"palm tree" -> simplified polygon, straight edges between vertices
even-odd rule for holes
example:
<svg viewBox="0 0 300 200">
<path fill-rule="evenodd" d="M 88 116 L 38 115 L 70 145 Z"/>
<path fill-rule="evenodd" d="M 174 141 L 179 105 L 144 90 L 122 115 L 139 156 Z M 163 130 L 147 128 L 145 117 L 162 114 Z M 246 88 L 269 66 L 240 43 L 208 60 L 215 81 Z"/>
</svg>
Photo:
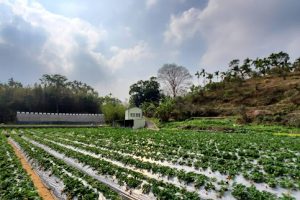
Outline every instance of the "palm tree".
<svg viewBox="0 0 300 200">
<path fill-rule="evenodd" d="M 217 71 L 215 72 L 214 73 L 215 77 L 216 75 L 217 81 L 218 83 L 219 73 L 221 72 Z"/>
<path fill-rule="evenodd" d="M 251 72 L 252 72 L 250 65 L 251 65 L 251 59 L 247 58 L 246 58 L 243 63 L 244 64 L 240 67 L 240 71 L 242 79 L 245 79 L 246 74 L 249 78 L 251 76 Z"/>
<path fill-rule="evenodd" d="M 206 83 L 206 72 L 204 68 L 203 68 L 200 73 L 200 76 L 201 74 L 204 79 L 203 81 L 204 85 L 203 87 L 205 87 Z"/>
<path fill-rule="evenodd" d="M 207 75 L 207 80 L 208 78 L 210 84 L 211 82 L 212 84 L 213 74 L 209 73 L 205 74 Z"/>
<path fill-rule="evenodd" d="M 221 72 L 220 78 L 221 76 L 221 78 L 223 82 L 225 78 L 227 73 L 225 72 Z"/>
<path fill-rule="evenodd" d="M 231 70 L 233 73 L 234 77 L 237 77 L 240 72 L 239 63 L 240 61 L 237 59 L 232 60 L 229 64 L 229 68 L 231 68 Z"/>
<path fill-rule="evenodd" d="M 198 80 L 198 84 L 200 85 L 200 84 L 199 80 L 201 75 L 199 71 L 198 70 L 195 74 L 195 76 L 196 76 Z"/>
</svg>

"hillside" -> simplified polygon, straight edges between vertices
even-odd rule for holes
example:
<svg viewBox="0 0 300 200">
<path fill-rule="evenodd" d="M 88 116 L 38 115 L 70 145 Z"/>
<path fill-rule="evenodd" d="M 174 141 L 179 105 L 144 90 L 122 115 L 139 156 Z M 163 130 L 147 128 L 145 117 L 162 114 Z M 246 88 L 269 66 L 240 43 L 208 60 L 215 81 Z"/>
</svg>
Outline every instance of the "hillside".
<svg viewBox="0 0 300 200">
<path fill-rule="evenodd" d="M 292 72 L 294 73 L 289 73 L 285 80 L 281 77 L 275 76 L 269 76 L 253 78 L 244 81 L 230 82 L 212 83 L 207 85 L 205 90 L 201 90 L 193 93 L 184 98 L 185 99 L 180 103 L 185 107 L 180 109 L 191 110 L 191 116 L 216 116 L 241 115 L 245 118 L 244 120 L 263 122 L 276 122 L 291 125 L 300 125 L 300 72 Z"/>
</svg>

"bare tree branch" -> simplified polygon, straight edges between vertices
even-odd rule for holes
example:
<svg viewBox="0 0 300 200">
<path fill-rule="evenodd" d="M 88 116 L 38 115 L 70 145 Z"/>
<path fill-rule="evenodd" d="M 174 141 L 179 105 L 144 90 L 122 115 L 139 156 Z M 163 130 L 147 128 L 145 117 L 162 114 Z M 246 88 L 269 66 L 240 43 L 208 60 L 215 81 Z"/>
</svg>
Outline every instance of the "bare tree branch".
<svg viewBox="0 0 300 200">
<path fill-rule="evenodd" d="M 177 64 L 166 64 L 158 70 L 158 79 L 165 87 L 166 92 L 171 94 L 174 98 L 175 97 L 184 93 L 188 89 L 191 84 L 191 80 L 192 76 L 191 75 L 185 67 L 176 65 Z"/>
</svg>

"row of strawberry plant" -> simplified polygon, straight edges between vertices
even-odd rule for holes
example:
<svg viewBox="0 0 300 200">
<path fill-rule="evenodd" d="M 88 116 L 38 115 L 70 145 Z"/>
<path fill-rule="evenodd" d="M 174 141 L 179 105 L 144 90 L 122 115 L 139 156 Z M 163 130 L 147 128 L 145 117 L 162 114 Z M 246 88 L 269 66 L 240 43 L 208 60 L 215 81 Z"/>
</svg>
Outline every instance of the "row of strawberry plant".
<svg viewBox="0 0 300 200">
<path fill-rule="evenodd" d="M 76 148 L 100 155 L 105 158 L 120 162 L 125 165 L 131 166 L 139 169 L 146 170 L 152 173 L 157 174 L 157 173 L 167 177 L 170 179 L 176 176 L 180 182 L 181 181 L 188 185 L 192 183 L 198 189 L 202 187 L 207 190 L 215 189 L 214 185 L 210 182 L 217 180 L 212 180 L 208 177 L 204 175 L 191 172 L 186 172 L 182 170 L 178 170 L 173 168 L 152 163 L 148 162 L 143 162 L 137 159 L 135 159 L 129 156 L 125 156 L 114 152 L 93 147 L 85 146 L 68 141 L 58 139 L 58 138 L 47 135 L 44 139 L 47 138 L 52 139 L 49 142 L 51 143 L 56 142 L 56 144 L 60 144 L 69 145 Z"/>
<path fill-rule="evenodd" d="M 135 140 L 136 136 L 131 134 L 130 137 L 126 137 L 126 141 L 122 140 L 122 134 L 121 137 L 108 138 L 113 141 L 109 143 L 109 146 L 105 145 L 107 141 L 99 138 L 106 135 L 101 135 L 97 133 L 96 135 L 92 134 L 87 134 L 86 138 L 89 138 L 90 141 L 95 141 L 99 144 L 111 148 L 116 148 L 122 151 L 126 151 L 127 150 L 143 157 L 150 157 L 156 160 L 163 160 L 174 157 L 180 158 L 181 157 L 185 159 L 193 159 L 198 158 L 196 153 L 193 149 L 196 145 L 189 146 L 185 148 L 179 145 L 179 141 L 176 141 L 177 145 L 162 145 L 162 143 L 168 143 L 165 141 L 171 141 L 174 134 L 170 137 L 158 142 L 146 143 L 147 139 Z M 205 151 L 208 156 L 213 156 L 223 152 L 218 152 L 213 149 L 207 149 L 209 145 L 204 142 L 201 146 Z M 238 158 L 233 154 L 231 159 L 235 160 Z M 138 135 L 143 139 L 143 133 L 142 135 L 139 131 Z M 108 130 L 111 135 L 115 131 Z M 161 154 L 157 154 L 158 151 Z M 201 157 L 203 154 L 201 151 Z M 139 151 L 136 150 L 139 149 Z M 159 133 L 162 134 L 164 133 Z"/>
<path fill-rule="evenodd" d="M 236 161 L 232 161 L 236 166 L 238 162 L 239 163 L 243 163 L 243 170 L 241 171 L 245 178 L 252 180 L 258 183 L 262 183 L 263 182 L 267 183 L 270 187 L 275 188 L 277 185 L 284 188 L 297 190 L 299 187 L 299 182 L 297 182 L 297 177 L 300 177 L 299 164 L 298 167 L 292 163 L 290 165 L 286 165 L 287 159 L 295 159 L 293 154 L 287 151 L 285 152 L 281 152 L 277 153 L 276 159 L 268 158 L 264 156 L 258 159 L 258 164 L 262 164 L 262 168 L 256 167 L 258 165 L 244 163 L 243 157 Z M 210 165 L 212 169 L 220 171 L 231 169 L 233 167 L 228 166 L 223 160 L 233 156 L 228 153 L 223 159 L 219 158 L 216 160 L 212 159 L 215 157 L 206 157 L 206 159 L 198 160 L 196 164 L 200 162 L 203 163 L 207 160 L 210 159 L 213 164 Z M 84 140 L 86 139 L 81 137 L 78 139 L 89 144 L 96 141 L 90 141 L 88 142 Z M 265 173 L 261 172 L 261 169 L 265 170 Z M 248 152 L 251 152 L 251 149 L 248 149 Z M 293 177 L 294 179 L 288 178 Z M 285 161 L 285 163 L 281 161 Z"/>
<path fill-rule="evenodd" d="M 273 152 L 279 144 L 284 144 L 283 142 L 274 139 L 269 136 L 256 135 L 261 139 L 265 138 L 274 142 L 270 144 L 271 147 L 266 148 L 261 145 L 256 146 L 257 140 L 252 141 L 245 147 L 238 141 L 239 137 L 245 137 L 249 140 L 248 136 L 238 134 L 231 135 L 227 135 L 226 138 L 222 137 L 222 143 L 218 145 L 218 151 L 212 148 L 203 150 L 201 153 L 205 155 L 198 156 L 191 153 L 190 155 L 176 151 L 172 147 L 169 151 L 167 145 L 162 148 L 157 145 L 149 150 L 147 146 L 143 148 L 136 144 L 125 143 L 126 147 L 122 144 L 122 140 L 113 142 L 108 146 L 104 140 L 99 140 L 99 136 L 95 134 L 88 134 L 84 137 L 76 137 L 79 141 L 93 144 L 116 150 L 118 150 L 136 155 L 154 158 L 165 156 L 169 157 L 182 157 L 186 160 L 192 158 L 196 161 L 192 164 L 196 169 L 199 168 L 205 169 L 209 167 L 214 171 L 218 171 L 233 176 L 240 173 L 244 175 L 245 178 L 252 180 L 258 183 L 263 182 L 268 183 L 270 187 L 280 186 L 285 188 L 298 189 L 297 180 L 300 172 L 299 168 L 300 168 L 299 162 L 296 162 L 292 159 L 296 158 L 299 159 L 299 155 L 292 151 L 278 152 Z M 235 152 L 229 151 L 232 147 L 237 148 L 237 143 L 240 150 Z M 272 163 L 264 162 L 268 159 L 273 161 Z M 257 176 L 261 174 L 265 178 L 261 179 Z M 254 159 L 257 159 L 257 164 L 253 163 Z M 181 152 L 186 151 L 181 146 Z M 295 144 L 287 140 L 288 144 Z M 143 150 L 148 153 L 143 154 Z M 263 170 L 266 173 L 259 172 Z M 111 131 L 110 134 L 114 132 L 115 131 Z M 277 164 L 273 165 L 275 161 Z M 105 137 L 103 134 L 100 135 Z M 286 145 L 283 146 L 287 148 Z M 125 151 L 131 149 L 130 151 Z M 281 162 L 283 160 L 286 162 Z"/>
<path fill-rule="evenodd" d="M 159 199 L 200 199 L 198 194 L 194 192 L 189 192 L 185 189 L 176 187 L 172 184 L 166 183 L 146 176 L 140 173 L 135 172 L 128 169 L 117 166 L 111 163 L 101 159 L 97 159 L 87 155 L 79 154 L 78 152 L 67 149 L 58 145 L 52 143 L 51 146 L 52 149 L 69 157 L 77 160 L 82 163 L 91 167 L 99 173 L 103 175 L 114 176 L 117 178 L 119 184 L 126 184 L 130 188 L 142 188 L 144 193 L 149 193 L 150 191 Z M 30 138 L 42 144 L 46 145 L 48 144 L 44 140 L 35 138 Z M 148 182 L 145 184 L 143 183 Z"/>
<path fill-rule="evenodd" d="M 223 184 L 221 188 L 219 189 L 219 193 L 223 193 L 227 191 L 228 189 L 228 185 L 224 184 Z M 258 195 L 259 194 L 262 193 L 260 194 L 265 194 L 265 193 L 271 196 L 275 196 L 270 194 L 272 193 L 264 192 L 257 191 Z M 222 196 L 221 194 L 220 196 Z"/>
<path fill-rule="evenodd" d="M 37 200 L 41 199 L 38 194 L 31 180 L 28 175 L 22 167 L 20 162 L 14 153 L 13 147 L 9 145 L 7 140 L 5 136 L 0 133 L 0 199 L 26 199 Z"/>
<path fill-rule="evenodd" d="M 283 194 L 282 197 L 277 198 L 275 195 L 267 192 L 257 190 L 254 186 L 248 187 L 245 186 L 241 184 L 238 184 L 234 186 L 232 194 L 237 200 L 255 200 L 259 199 L 264 200 L 264 199 L 269 200 L 277 200 L 275 199 L 282 200 L 297 200 L 294 198 L 287 194 Z"/>
<path fill-rule="evenodd" d="M 80 171 L 75 168 L 64 163 L 63 161 L 56 158 L 48 153 L 42 149 L 33 145 L 25 140 L 17 136 L 13 136 L 14 140 L 18 142 L 18 143 L 30 158 L 37 162 L 39 166 L 40 166 L 45 170 L 49 170 L 56 176 L 63 181 L 64 185 L 62 192 L 66 194 L 68 198 L 73 199 L 73 198 L 82 199 L 97 199 L 100 191 L 107 199 L 116 199 L 114 200 L 120 199 L 119 195 L 107 186 Z M 81 179 L 85 180 L 89 185 L 88 186 L 82 183 Z M 69 174 L 71 172 L 72 176 Z"/>
</svg>

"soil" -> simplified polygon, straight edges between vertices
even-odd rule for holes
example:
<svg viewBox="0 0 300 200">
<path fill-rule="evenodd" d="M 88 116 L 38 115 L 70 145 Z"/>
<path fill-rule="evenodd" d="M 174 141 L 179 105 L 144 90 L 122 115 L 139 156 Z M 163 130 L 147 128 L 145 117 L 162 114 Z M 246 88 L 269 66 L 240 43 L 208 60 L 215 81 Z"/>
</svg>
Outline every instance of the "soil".
<svg viewBox="0 0 300 200">
<path fill-rule="evenodd" d="M 23 167 L 27 173 L 30 177 L 34 184 L 38 192 L 38 193 L 43 200 L 56 200 L 56 199 L 52 194 L 50 190 L 45 186 L 40 178 L 33 170 L 31 166 L 27 161 L 24 156 L 19 150 L 13 143 L 9 142 L 9 143 L 13 148 Z"/>
<path fill-rule="evenodd" d="M 151 120 L 146 119 L 146 123 L 145 126 L 147 129 L 154 130 L 158 131 L 159 129 L 154 122 L 150 121 Z"/>
</svg>

